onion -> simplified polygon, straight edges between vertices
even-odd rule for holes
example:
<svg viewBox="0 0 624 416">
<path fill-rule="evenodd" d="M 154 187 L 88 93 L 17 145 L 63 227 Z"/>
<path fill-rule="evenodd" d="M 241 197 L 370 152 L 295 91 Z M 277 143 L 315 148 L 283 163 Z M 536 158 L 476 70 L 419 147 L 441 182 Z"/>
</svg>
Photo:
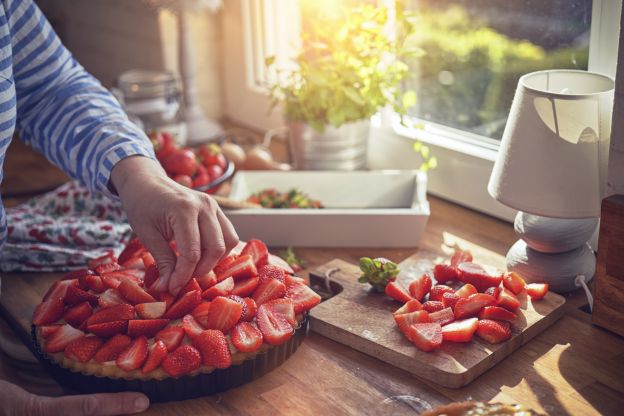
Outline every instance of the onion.
<svg viewBox="0 0 624 416">
<path fill-rule="evenodd" d="M 232 162 L 238 169 L 244 164 L 246 157 L 245 152 L 242 147 L 234 143 L 227 142 L 221 145 L 221 150 L 228 160 Z"/>
<path fill-rule="evenodd" d="M 262 146 L 256 146 L 248 152 L 243 168 L 247 170 L 273 170 L 274 168 L 275 162 L 271 153 L 268 149 Z"/>
</svg>

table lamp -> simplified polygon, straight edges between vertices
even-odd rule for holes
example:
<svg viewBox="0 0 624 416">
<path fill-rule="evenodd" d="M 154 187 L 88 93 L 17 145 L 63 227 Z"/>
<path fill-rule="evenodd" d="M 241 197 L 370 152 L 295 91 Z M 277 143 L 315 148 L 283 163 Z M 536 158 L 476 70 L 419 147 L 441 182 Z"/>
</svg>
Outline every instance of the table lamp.
<svg viewBox="0 0 624 416">
<path fill-rule="evenodd" d="M 488 191 L 493 198 L 510 207 L 519 210 L 513 225 L 520 238 L 507 253 L 507 269 L 521 274 L 528 282 L 547 282 L 555 292 L 569 292 L 591 280 L 595 274 L 596 262 L 594 253 L 588 242 L 597 227 L 601 201 L 606 187 L 606 174 L 614 90 L 614 80 L 604 75 L 576 70 L 548 70 L 526 74 L 520 78 L 503 135 L 498 156 L 488 184 Z"/>
</svg>

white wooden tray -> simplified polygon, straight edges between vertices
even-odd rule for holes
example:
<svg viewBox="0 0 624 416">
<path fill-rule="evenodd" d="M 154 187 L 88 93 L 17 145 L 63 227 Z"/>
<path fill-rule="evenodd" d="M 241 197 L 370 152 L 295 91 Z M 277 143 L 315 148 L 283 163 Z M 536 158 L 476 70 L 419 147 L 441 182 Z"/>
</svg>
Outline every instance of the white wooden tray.
<svg viewBox="0 0 624 416">
<path fill-rule="evenodd" d="M 267 188 L 275 188 L 282 193 L 296 187 L 321 202 L 325 208 L 321 209 L 255 209 L 227 210 L 226 214 L 234 225 L 241 239 L 259 238 L 272 246 L 335 247 L 418 247 L 430 213 L 426 195 L 426 174 L 416 171 L 357 171 L 353 172 L 311 171 L 278 172 L 270 171 L 240 171 L 234 177 L 230 198 L 239 201 L 244 201 L 252 194 Z"/>
</svg>

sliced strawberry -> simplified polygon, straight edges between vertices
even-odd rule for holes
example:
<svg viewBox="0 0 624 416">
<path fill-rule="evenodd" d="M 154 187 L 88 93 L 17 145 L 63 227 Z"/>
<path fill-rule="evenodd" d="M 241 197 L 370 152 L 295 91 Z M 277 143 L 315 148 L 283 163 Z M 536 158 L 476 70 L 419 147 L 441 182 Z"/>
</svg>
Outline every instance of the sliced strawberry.
<svg viewBox="0 0 624 416">
<path fill-rule="evenodd" d="M 199 368 L 202 362 L 202 358 L 198 350 L 194 347 L 190 345 L 182 345 L 164 359 L 161 365 L 164 371 L 172 377 L 179 377 L 192 372 Z"/>
<path fill-rule="evenodd" d="M 67 292 L 64 299 L 66 304 L 72 305 L 76 305 L 82 303 L 86 301 L 93 305 L 98 305 L 98 297 L 86 291 L 81 289 L 78 286 L 72 285 L 67 288 Z"/>
<path fill-rule="evenodd" d="M 55 281 L 43 297 L 43 301 L 47 301 L 49 299 L 54 299 L 58 298 L 63 299 L 65 298 L 68 287 L 80 284 L 77 279 L 71 279 L 67 280 Z"/>
<path fill-rule="evenodd" d="M 45 339 L 46 339 L 52 334 L 58 330 L 62 327 L 62 324 L 53 324 L 51 325 L 44 325 L 39 327 L 39 329 L 41 336 Z"/>
<path fill-rule="evenodd" d="M 448 307 L 436 312 L 428 314 L 432 322 L 436 322 L 443 326 L 455 320 L 455 316 L 452 308 Z"/>
<path fill-rule="evenodd" d="M 184 331 L 189 338 L 193 339 L 206 329 L 206 328 L 199 323 L 190 313 L 182 318 L 182 326 Z"/>
<path fill-rule="evenodd" d="M 84 363 L 90 361 L 91 359 L 102 345 L 102 340 L 95 336 L 83 336 L 72 341 L 64 348 L 64 355 L 68 358 Z"/>
<path fill-rule="evenodd" d="M 255 239 L 250 239 L 242 250 L 240 254 L 241 256 L 246 255 L 250 255 L 252 258 L 256 268 L 266 265 L 268 261 L 268 249 L 265 243 L 259 240 Z"/>
<path fill-rule="evenodd" d="M 256 276 L 248 278 L 239 280 L 235 282 L 234 287 L 231 292 L 231 294 L 236 295 L 242 297 L 247 297 L 251 296 L 259 284 L 259 278 Z"/>
<path fill-rule="evenodd" d="M 98 299 L 98 304 L 102 309 L 107 308 L 115 305 L 127 303 L 121 296 L 117 290 L 108 288 L 100 295 Z"/>
<path fill-rule="evenodd" d="M 496 300 L 490 295 L 482 293 L 477 293 L 465 298 L 460 298 L 457 302 L 454 310 L 456 319 L 460 319 L 477 316 L 480 311 L 483 307 L 496 305 Z"/>
<path fill-rule="evenodd" d="M 106 341 L 93 357 L 96 362 L 101 363 L 114 360 L 132 343 L 132 339 L 126 335 L 122 334 L 116 334 Z"/>
<path fill-rule="evenodd" d="M 275 279 L 269 279 L 260 283 L 252 295 L 252 297 L 258 306 L 270 300 L 283 297 L 286 293 L 286 288 L 285 284 Z"/>
<path fill-rule="evenodd" d="M 504 308 L 497 306 L 486 306 L 480 311 L 478 315 L 479 319 L 487 319 L 505 321 L 511 321 L 516 318 L 516 314 Z"/>
<path fill-rule="evenodd" d="M 429 275 L 423 273 L 410 283 L 409 288 L 409 292 L 412 297 L 420 301 L 424 298 L 424 296 L 430 292 L 432 285 L 432 281 Z"/>
<path fill-rule="evenodd" d="M 148 341 L 146 337 L 142 336 L 133 340 L 131 344 L 116 358 L 116 365 L 121 369 L 127 371 L 132 371 L 142 367 L 148 356 Z"/>
<path fill-rule="evenodd" d="M 496 299 L 497 299 L 500 292 L 501 287 L 499 286 L 495 286 L 497 287 L 491 287 L 487 289 L 484 293 L 488 294 L 492 296 Z"/>
<path fill-rule="evenodd" d="M 269 279 L 275 279 L 285 283 L 286 274 L 287 274 L 285 270 L 280 267 L 270 264 L 268 264 L 261 267 L 258 271 L 258 276 L 261 283 Z"/>
<path fill-rule="evenodd" d="M 444 285 L 436 285 L 431 288 L 431 290 L 429 296 L 429 300 L 432 301 L 437 301 L 442 302 L 443 300 L 443 294 L 446 293 L 454 293 L 454 291 L 451 287 Z"/>
<path fill-rule="evenodd" d="M 214 268 L 213 270 L 218 282 L 230 276 L 226 272 L 231 265 L 235 263 L 237 256 L 235 255 L 228 255 L 220 260 Z"/>
<path fill-rule="evenodd" d="M 129 302 L 133 304 L 142 303 L 155 302 L 156 300 L 135 282 L 129 279 L 124 279 L 126 280 L 122 280 L 118 288 L 119 293 Z"/>
<path fill-rule="evenodd" d="M 127 332 L 129 336 L 135 338 L 139 336 L 143 336 L 151 338 L 158 332 L 162 329 L 169 323 L 169 319 L 145 319 L 141 320 L 129 320 Z"/>
<path fill-rule="evenodd" d="M 132 270 L 139 270 L 144 271 L 145 267 L 142 257 L 142 251 L 138 256 L 134 257 L 131 258 L 122 263 L 120 261 L 120 264 L 125 271 Z"/>
<path fill-rule="evenodd" d="M 433 269 L 433 273 L 437 283 L 445 283 L 449 281 L 456 280 L 459 278 L 457 270 L 455 267 L 445 264 L 436 264 Z"/>
<path fill-rule="evenodd" d="M 473 258 L 472 254 L 469 250 L 455 249 L 455 251 L 450 260 L 451 266 L 455 268 L 460 264 L 466 262 L 472 262 Z"/>
<path fill-rule="evenodd" d="M 440 347 L 443 340 L 441 324 L 435 323 L 418 323 L 410 326 L 410 334 L 409 338 L 413 344 L 423 351 L 431 351 Z"/>
<path fill-rule="evenodd" d="M 143 246 L 138 238 L 135 238 L 130 241 L 122 251 L 118 258 L 118 263 L 122 264 L 131 258 L 138 255 L 140 251 L 144 250 L 144 246 Z"/>
<path fill-rule="evenodd" d="M 454 308 L 456 303 L 460 298 L 456 293 L 451 293 L 447 292 L 443 294 L 443 298 L 442 302 L 445 308 L 450 307 L 450 308 Z"/>
<path fill-rule="evenodd" d="M 216 269 L 215 271 L 218 281 L 221 281 L 229 277 L 233 277 L 234 280 L 238 280 L 258 275 L 257 270 L 252 257 L 249 255 L 242 255 L 239 256 L 225 268 L 219 272 Z"/>
<path fill-rule="evenodd" d="M 233 295 L 229 295 L 225 297 L 232 300 L 233 300 L 242 305 L 241 320 L 246 313 L 247 305 L 244 300 L 239 296 Z"/>
<path fill-rule="evenodd" d="M 144 278 L 144 287 L 150 289 L 153 284 L 153 283 L 159 279 L 159 271 L 157 265 L 153 264 L 155 265 L 149 266 L 151 267 L 146 268 Z"/>
<path fill-rule="evenodd" d="M 92 290 L 93 292 L 100 293 L 104 292 L 108 288 L 104 284 L 100 276 L 93 274 L 87 274 L 79 279 L 80 284 L 83 289 L 88 290 Z"/>
<path fill-rule="evenodd" d="M 549 290 L 549 285 L 545 283 L 531 283 L 526 285 L 526 289 L 527 293 L 533 300 L 537 300 L 541 299 L 546 295 Z"/>
<path fill-rule="evenodd" d="M 147 319 L 154 319 L 161 318 L 164 314 L 166 310 L 166 302 L 150 302 L 146 303 L 142 303 L 135 305 L 135 310 L 137 314 L 140 318 Z"/>
<path fill-rule="evenodd" d="M 393 315 L 398 315 L 402 314 L 416 311 L 421 310 L 423 309 L 423 305 L 417 300 L 416 299 L 412 299 L 406 303 L 394 312 Z"/>
<path fill-rule="evenodd" d="M 402 303 L 405 303 L 413 299 L 405 288 L 395 281 L 390 281 L 385 288 L 385 294 L 393 299 Z"/>
<path fill-rule="evenodd" d="M 292 336 L 294 332 L 293 328 L 288 321 L 279 314 L 274 313 L 272 310 L 264 305 L 259 305 L 256 319 L 257 325 L 261 332 L 265 341 L 271 345 L 280 345 L 288 341 Z"/>
<path fill-rule="evenodd" d="M 222 331 L 211 329 L 207 329 L 199 334 L 197 338 L 193 339 L 193 344 L 201 354 L 203 364 L 210 367 L 221 368 L 227 368 L 232 364 L 231 355 L 228 342 Z"/>
<path fill-rule="evenodd" d="M 190 291 L 197 290 L 201 292 L 202 290 L 201 286 L 200 286 L 195 278 L 191 278 L 182 288 L 178 294 L 178 296 L 181 296 L 186 293 Z"/>
<path fill-rule="evenodd" d="M 88 319 L 87 323 L 88 325 L 114 321 L 123 320 L 128 320 L 134 318 L 134 306 L 127 304 L 119 304 L 100 310 L 96 312 Z"/>
<path fill-rule="evenodd" d="M 159 331 L 155 336 L 155 340 L 163 342 L 166 346 L 169 351 L 174 351 L 182 342 L 184 338 L 185 333 L 182 327 L 176 326 L 170 326 Z"/>
<path fill-rule="evenodd" d="M 394 315 L 394 319 L 401 332 L 409 339 L 409 329 L 413 324 L 418 323 L 427 323 L 432 322 L 431 318 L 429 317 L 429 313 L 423 310 L 416 311 L 403 314 Z"/>
<path fill-rule="evenodd" d="M 479 337 L 488 342 L 494 344 L 503 342 L 511 338 L 511 330 L 509 322 L 486 319 L 483 319 L 478 322 L 478 327 L 476 333 Z"/>
<path fill-rule="evenodd" d="M 208 312 L 210 308 L 210 302 L 204 301 L 198 305 L 191 313 L 197 322 L 204 327 L 206 327 L 207 323 Z"/>
<path fill-rule="evenodd" d="M 156 264 L 154 257 L 148 252 L 144 252 L 142 255 L 142 259 L 144 266 L 146 269 Z"/>
<path fill-rule="evenodd" d="M 73 326 L 77 328 L 93 314 L 93 310 L 88 302 L 84 302 L 80 304 L 67 309 L 63 315 L 63 319 L 68 323 Z"/>
<path fill-rule="evenodd" d="M 285 283 L 287 287 L 291 286 L 295 284 L 303 284 L 307 285 L 307 284 L 306 280 L 300 277 L 292 275 L 288 273 L 286 273 L 284 283 Z"/>
<path fill-rule="evenodd" d="M 514 272 L 508 272 L 503 275 L 503 282 L 504 286 L 514 294 L 517 295 L 525 288 L 526 284 L 523 278 L 518 274 Z"/>
<path fill-rule="evenodd" d="M 200 304 L 202 300 L 200 291 L 195 290 L 186 293 L 180 298 L 167 310 L 163 316 L 163 318 L 172 319 L 176 319 L 181 318 L 185 315 L 191 312 L 196 306 Z"/>
<path fill-rule="evenodd" d="M 213 286 L 217 283 L 217 279 L 216 274 L 213 272 L 215 271 L 211 271 L 200 277 L 195 278 L 203 291 Z"/>
<path fill-rule="evenodd" d="M 44 301 L 38 305 L 35 309 L 33 313 L 32 321 L 34 325 L 38 326 L 42 325 L 51 324 L 55 322 L 62 317 L 64 310 L 64 301 L 60 298 L 51 298 L 48 300 Z"/>
<path fill-rule="evenodd" d="M 93 270 L 97 268 L 99 266 L 110 263 L 116 263 L 117 260 L 113 254 L 114 253 L 108 253 L 98 258 L 97 258 L 89 260 L 88 263 L 88 268 Z"/>
<path fill-rule="evenodd" d="M 234 288 L 234 279 L 231 277 L 229 277 L 224 280 L 211 287 L 202 293 L 201 295 L 204 299 L 211 300 L 219 296 L 226 296 L 232 293 L 232 291 Z"/>
<path fill-rule="evenodd" d="M 159 301 L 164 301 L 166 304 L 168 310 L 176 301 L 177 300 L 175 296 L 168 292 L 163 292 L 159 294 L 158 293 Z"/>
<path fill-rule="evenodd" d="M 466 283 L 455 292 L 455 294 L 459 297 L 467 297 L 473 294 L 478 293 L 477 289 L 472 284 L 468 283 Z"/>
<path fill-rule="evenodd" d="M 462 320 L 452 322 L 442 327 L 443 341 L 462 342 L 470 342 L 474 334 L 478 327 L 478 318 L 469 318 Z"/>
<path fill-rule="evenodd" d="M 124 273 L 129 276 L 127 277 L 138 283 L 139 285 L 144 286 L 145 270 L 140 269 L 128 268 L 129 269 L 125 269 L 119 270 Z"/>
<path fill-rule="evenodd" d="M 217 297 L 212 301 L 206 320 L 206 328 L 211 329 L 217 329 L 227 333 L 239 320 L 241 316 L 243 307 L 242 305 L 235 301 L 224 297 Z"/>
<path fill-rule="evenodd" d="M 123 280 L 130 279 L 135 279 L 132 277 L 128 277 L 132 275 L 130 275 L 125 271 L 114 271 L 106 273 L 101 275 L 102 280 L 105 286 L 109 287 L 107 288 L 117 289 Z"/>
<path fill-rule="evenodd" d="M 122 320 L 117 320 L 94 324 L 88 324 L 87 320 L 86 327 L 87 331 L 101 337 L 108 337 L 112 336 L 116 334 L 125 333 L 128 327 L 128 321 Z"/>
<path fill-rule="evenodd" d="M 150 346 L 148 356 L 142 369 L 142 373 L 146 374 L 154 370 L 159 367 L 166 357 L 168 351 L 166 345 L 161 341 L 157 341 Z"/>
<path fill-rule="evenodd" d="M 443 302 L 439 301 L 427 301 L 422 304 L 422 309 L 425 310 L 430 313 L 434 312 L 439 311 L 445 308 Z"/>
<path fill-rule="evenodd" d="M 241 316 L 240 320 L 243 321 L 251 321 L 256 317 L 257 313 L 257 305 L 255 301 L 251 298 L 247 297 L 246 298 L 242 298 L 245 304 L 244 312 Z"/>
<path fill-rule="evenodd" d="M 282 299 L 276 299 L 266 302 L 265 305 L 269 308 L 271 308 L 273 312 L 281 315 L 294 327 L 297 322 L 296 318 L 294 305 L 292 300 L 287 298 Z"/>
<path fill-rule="evenodd" d="M 85 333 L 75 328 L 68 324 L 63 324 L 59 329 L 49 336 L 45 344 L 45 351 L 49 353 L 54 353 L 63 351 L 68 344 L 76 339 L 83 337 Z"/>
<path fill-rule="evenodd" d="M 295 313 L 298 314 L 310 310 L 321 302 L 321 297 L 313 290 L 308 286 L 304 284 L 294 284 L 287 287 L 286 293 L 285 297 L 293 301 Z"/>
<path fill-rule="evenodd" d="M 259 349 L 263 343 L 263 336 L 259 329 L 254 325 L 248 322 L 241 322 L 234 327 L 230 333 L 232 343 L 238 351 L 245 353 L 253 352 Z"/>
<path fill-rule="evenodd" d="M 96 275 L 93 271 L 86 268 L 82 268 L 77 270 L 71 271 L 67 273 L 63 276 L 62 280 L 69 280 L 78 279 L 79 281 L 86 276 L 91 275 Z"/>
<path fill-rule="evenodd" d="M 520 302 L 514 294 L 509 290 L 504 287 L 502 287 L 499 293 L 497 300 L 497 305 L 506 309 L 510 311 L 514 311 L 520 307 Z"/>
<path fill-rule="evenodd" d="M 502 282 L 502 275 L 491 275 L 481 266 L 475 263 L 469 262 L 458 264 L 457 268 L 459 273 L 459 280 L 465 283 L 470 283 L 474 285 L 479 292 L 483 292 L 490 287 L 497 286 Z"/>
<path fill-rule="evenodd" d="M 118 263 L 114 262 L 109 263 L 103 264 L 98 266 L 94 269 L 97 274 L 101 275 L 105 273 L 116 271 L 120 269 L 121 269 L 121 267 Z"/>
</svg>

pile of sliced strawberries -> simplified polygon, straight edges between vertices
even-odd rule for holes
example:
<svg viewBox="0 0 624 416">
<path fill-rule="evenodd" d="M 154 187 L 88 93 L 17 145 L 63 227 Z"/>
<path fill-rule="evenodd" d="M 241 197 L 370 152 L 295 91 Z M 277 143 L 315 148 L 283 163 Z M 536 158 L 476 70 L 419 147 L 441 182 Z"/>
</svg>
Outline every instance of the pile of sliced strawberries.
<svg viewBox="0 0 624 416">
<path fill-rule="evenodd" d="M 526 284 L 522 277 L 513 272 L 492 275 L 481 266 L 474 262 L 470 251 L 456 250 L 449 264 L 436 264 L 433 269 L 434 284 L 430 275 L 424 274 L 411 281 L 408 287 L 404 287 L 396 280 L 389 282 L 385 290 L 387 295 L 403 304 L 393 315 L 400 331 L 415 345 L 422 351 L 431 351 L 440 347 L 444 341 L 457 342 L 470 342 L 475 334 L 482 339 L 490 343 L 501 343 L 512 337 L 512 325 L 521 304 L 517 296 L 525 292 L 534 300 L 542 299 L 548 291 L 548 284 Z"/>
<path fill-rule="evenodd" d="M 192 278 L 177 295 L 155 292 L 151 286 L 160 277 L 154 259 L 138 240 L 133 240 L 119 256 L 107 255 L 89 262 L 88 268 L 67 273 L 63 279 L 54 283 L 34 311 L 33 320 L 45 340 L 44 350 L 49 353 L 63 352 L 65 356 L 83 363 L 92 361 L 97 363 L 114 362 L 121 369 L 127 371 L 140 370 L 144 375 L 160 367 L 173 378 L 196 371 L 202 365 L 217 368 L 228 368 L 232 362 L 232 354 L 256 352 L 265 343 L 271 346 L 284 344 L 292 337 L 302 313 L 317 305 L 321 299 L 302 279 L 271 263 L 266 245 L 260 240 L 250 240 L 239 255 L 230 255 L 222 259 L 214 269 L 206 275 Z"/>
</svg>

